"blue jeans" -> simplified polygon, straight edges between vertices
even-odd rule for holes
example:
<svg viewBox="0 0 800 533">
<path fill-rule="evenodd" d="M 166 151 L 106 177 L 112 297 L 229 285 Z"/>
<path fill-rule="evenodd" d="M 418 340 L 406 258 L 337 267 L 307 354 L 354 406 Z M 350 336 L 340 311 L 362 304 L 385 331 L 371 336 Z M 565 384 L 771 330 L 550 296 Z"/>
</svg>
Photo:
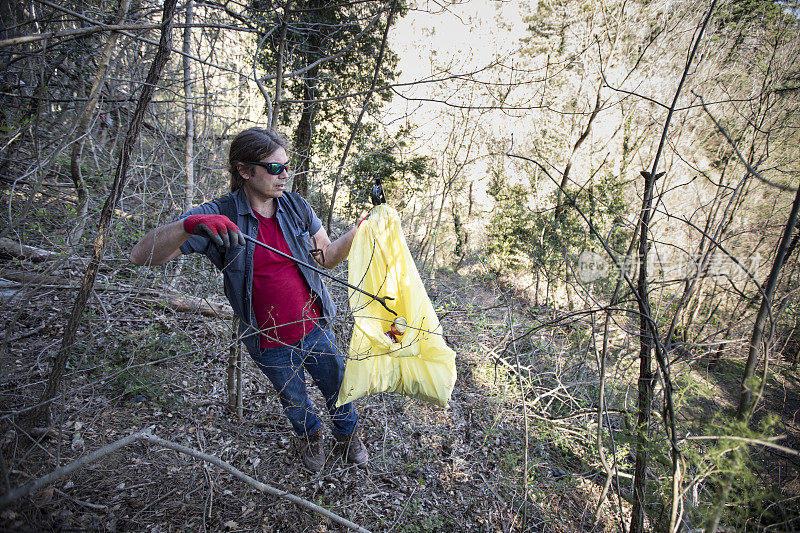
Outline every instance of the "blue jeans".
<svg viewBox="0 0 800 533">
<path fill-rule="evenodd" d="M 333 333 L 317 326 L 296 344 L 263 349 L 259 354 L 251 356 L 259 368 L 269 379 L 278 393 L 285 414 L 291 423 L 295 432 L 301 436 L 313 433 L 319 429 L 321 423 L 307 394 L 304 368 L 309 373 L 323 394 L 336 433 L 343 434 L 352 434 L 356 429 L 358 416 L 351 403 L 335 407 L 344 372 L 344 358 L 338 351 Z"/>
</svg>

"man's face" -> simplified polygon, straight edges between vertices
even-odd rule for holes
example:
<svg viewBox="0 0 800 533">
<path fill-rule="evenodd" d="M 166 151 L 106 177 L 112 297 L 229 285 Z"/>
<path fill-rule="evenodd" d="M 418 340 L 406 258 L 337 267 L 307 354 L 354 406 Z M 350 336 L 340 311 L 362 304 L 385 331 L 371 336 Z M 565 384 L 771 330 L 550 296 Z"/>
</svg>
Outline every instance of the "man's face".
<svg viewBox="0 0 800 533">
<path fill-rule="evenodd" d="M 273 175 L 269 173 L 267 169 L 261 166 L 253 165 L 251 173 L 247 174 L 240 171 L 240 173 L 245 179 L 244 187 L 261 199 L 265 200 L 269 198 L 279 198 L 285 189 L 286 180 L 289 178 L 287 169 L 284 167 L 278 175 Z M 288 158 L 286 152 L 282 146 L 278 148 L 260 161 L 264 163 L 277 163 L 283 165 L 288 165 Z"/>
</svg>

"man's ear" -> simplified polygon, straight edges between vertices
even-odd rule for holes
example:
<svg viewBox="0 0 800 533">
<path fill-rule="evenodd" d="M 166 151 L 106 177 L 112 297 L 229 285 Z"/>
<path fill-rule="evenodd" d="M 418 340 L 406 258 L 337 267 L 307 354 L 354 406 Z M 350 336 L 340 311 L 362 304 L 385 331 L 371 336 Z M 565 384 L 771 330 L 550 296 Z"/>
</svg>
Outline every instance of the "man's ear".
<svg viewBox="0 0 800 533">
<path fill-rule="evenodd" d="M 249 165 L 245 165 L 239 162 L 236 167 L 239 174 L 243 179 L 248 180 L 251 178 L 252 169 Z"/>
</svg>

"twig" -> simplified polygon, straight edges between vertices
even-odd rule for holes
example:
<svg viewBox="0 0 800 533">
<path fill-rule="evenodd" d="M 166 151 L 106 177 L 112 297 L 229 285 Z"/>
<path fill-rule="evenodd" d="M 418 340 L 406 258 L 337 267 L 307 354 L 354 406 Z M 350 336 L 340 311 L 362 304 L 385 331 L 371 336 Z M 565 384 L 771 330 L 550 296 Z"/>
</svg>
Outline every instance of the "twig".
<svg viewBox="0 0 800 533">
<path fill-rule="evenodd" d="M 8 339 L 8 343 L 13 343 L 36 334 L 43 329 L 49 324 L 43 323 L 36 327 L 27 331 L 21 332 L 13 336 Z"/>
<path fill-rule="evenodd" d="M 176 492 L 179 489 L 176 487 L 154 500 L 149 502 L 146 506 L 142 508 L 133 515 L 130 520 L 132 523 L 139 516 L 144 512 L 151 508 L 160 502 L 164 500 Z"/>
<path fill-rule="evenodd" d="M 86 501 L 80 500 L 63 491 L 59 489 L 55 489 L 55 492 L 60 494 L 65 497 L 77 504 L 91 509 L 103 511 L 108 510 L 108 505 L 96 504 Z"/>
<path fill-rule="evenodd" d="M 404 516 L 409 503 L 413 501 L 413 497 L 417 490 L 416 486 L 406 500 L 398 516 L 394 521 L 392 525 L 386 532 L 389 533 L 394 530 L 401 518 Z"/>
<path fill-rule="evenodd" d="M 505 501 L 491 485 L 486 478 L 480 471 L 478 474 L 484 482 L 488 488 L 498 501 L 500 503 L 505 507 L 506 503 Z"/>
</svg>

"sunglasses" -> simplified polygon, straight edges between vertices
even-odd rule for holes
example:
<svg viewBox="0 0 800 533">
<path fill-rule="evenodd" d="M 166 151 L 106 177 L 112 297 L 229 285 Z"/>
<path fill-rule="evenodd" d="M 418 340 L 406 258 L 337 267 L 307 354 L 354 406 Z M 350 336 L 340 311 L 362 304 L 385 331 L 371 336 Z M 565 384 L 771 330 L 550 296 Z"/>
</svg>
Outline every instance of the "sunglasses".
<svg viewBox="0 0 800 533">
<path fill-rule="evenodd" d="M 268 174 L 273 175 L 280 175 L 284 170 L 288 173 L 290 171 L 289 162 L 282 164 L 273 162 L 269 163 L 248 161 L 243 161 L 242 163 L 259 166 L 265 168 Z"/>
</svg>

